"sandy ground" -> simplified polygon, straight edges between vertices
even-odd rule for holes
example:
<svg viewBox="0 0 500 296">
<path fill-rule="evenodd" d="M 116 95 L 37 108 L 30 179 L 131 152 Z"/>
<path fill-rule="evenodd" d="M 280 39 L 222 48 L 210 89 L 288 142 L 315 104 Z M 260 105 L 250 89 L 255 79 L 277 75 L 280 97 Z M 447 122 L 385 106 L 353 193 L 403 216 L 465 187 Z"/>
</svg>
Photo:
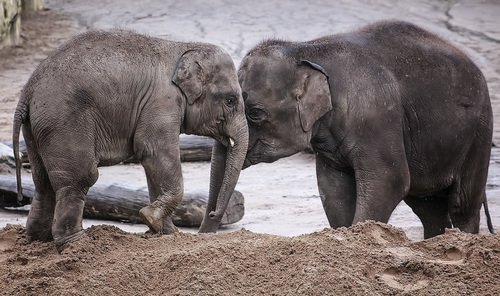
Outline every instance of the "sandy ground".
<svg viewBox="0 0 500 296">
<path fill-rule="evenodd" d="M 196 235 L 183 233 L 169 236 L 150 236 L 127 233 L 109 225 L 93 227 L 87 231 L 88 237 L 75 243 L 58 255 L 51 243 L 25 244 L 22 227 L 7 227 L 0 233 L 0 294 L 5 295 L 293 295 L 499 295 L 500 236 L 470 235 L 454 231 L 422 242 L 410 242 L 401 230 L 383 224 L 363 223 L 350 228 L 330 229 L 291 238 L 266 234 L 258 234 L 244 230 L 218 235 Z"/>
<path fill-rule="evenodd" d="M 2 295 L 62 294 L 85 295 L 91 288 L 99 294 L 160 294 L 167 290 L 172 295 L 219 295 L 252 294 L 300 295 L 347 294 L 368 295 L 418 294 L 425 295 L 494 295 L 498 295 L 500 236 L 475 236 L 453 233 L 429 241 L 411 242 L 399 230 L 385 226 L 369 224 L 341 230 L 321 230 L 328 226 L 317 191 L 313 155 L 299 154 L 272 164 L 259 164 L 243 171 L 237 187 L 245 196 L 246 213 L 242 221 L 223 229 L 223 234 L 211 236 L 184 233 L 173 237 L 147 237 L 125 233 L 108 226 L 91 227 L 86 240 L 71 247 L 62 256 L 57 255 L 51 244 L 24 245 L 22 227 L 9 227 L 0 232 L 0 288 Z M 297 40 L 308 39 L 356 27 L 378 19 L 397 18 L 412 21 L 436 32 L 463 48 L 479 65 L 487 78 L 494 109 L 499 115 L 500 89 L 500 23 L 497 19 L 500 14 L 500 3 L 493 1 L 480 1 L 480 5 L 473 5 L 474 1 L 349 1 L 248 1 L 244 3 L 228 1 L 211 1 L 210 10 L 203 1 L 143 1 L 138 9 L 136 1 L 120 1 L 120 6 L 111 0 L 69 1 L 46 0 L 49 11 L 44 11 L 24 21 L 23 46 L 0 52 L 0 141 L 9 141 L 11 137 L 11 120 L 20 90 L 40 60 L 75 33 L 89 29 L 126 28 L 166 38 L 212 42 L 220 45 L 230 52 L 237 63 L 249 48 L 264 37 L 280 37 Z M 147 186 L 142 168 L 134 164 L 100 168 L 99 183 L 141 188 Z M 500 226 L 500 149 L 493 148 L 487 192 L 494 225 Z M 423 231 L 420 222 L 406 205 L 401 204 L 393 214 L 389 223 L 402 229 L 411 240 L 421 240 Z M 209 162 L 183 163 L 184 186 L 190 190 L 208 190 Z M 25 214 L 9 211 L 0 211 L 0 229 L 8 224 L 25 224 Z M 113 224 L 125 231 L 143 233 L 146 226 L 91 220 L 84 220 L 84 226 Z M 495 141 L 500 140 L 500 117 L 496 115 Z M 481 232 L 486 233 L 484 215 L 481 222 Z M 195 229 L 181 229 L 194 234 Z"/>
</svg>

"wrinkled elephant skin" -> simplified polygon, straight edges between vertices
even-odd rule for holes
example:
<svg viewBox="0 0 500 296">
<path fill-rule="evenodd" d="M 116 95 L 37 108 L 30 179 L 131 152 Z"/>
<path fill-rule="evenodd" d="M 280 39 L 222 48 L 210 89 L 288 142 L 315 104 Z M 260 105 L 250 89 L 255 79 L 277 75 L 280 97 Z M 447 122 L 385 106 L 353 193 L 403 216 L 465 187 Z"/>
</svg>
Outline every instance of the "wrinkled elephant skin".
<svg viewBox="0 0 500 296">
<path fill-rule="evenodd" d="M 146 173 L 151 204 L 141 210 L 140 214 L 153 232 L 170 233 L 177 231 L 170 216 L 182 198 L 183 186 L 179 148 L 179 133 L 186 133 L 214 137 L 220 155 L 216 155 L 210 182 L 211 186 L 207 216 L 211 226 L 204 231 L 215 231 L 236 183 L 246 154 L 248 134 L 243 101 L 235 67 L 229 55 L 217 46 L 203 43 L 173 42 L 124 31 L 88 32 L 80 35 L 62 46 L 39 65 L 23 89 L 14 118 L 14 149 L 17 157 L 19 134 L 21 126 L 27 145 L 36 191 L 27 223 L 27 234 L 30 239 L 46 241 L 53 239 L 59 249 L 82 235 L 82 214 L 86 192 L 98 179 L 98 167 L 117 164 L 133 155 L 139 159 Z M 18 168 L 18 191 L 21 195 L 20 172 Z"/>
<path fill-rule="evenodd" d="M 378 22 L 354 32 L 329 36 L 306 42 L 290 42 L 279 40 L 266 40 L 254 48 L 243 58 L 238 74 L 246 109 L 249 126 L 249 147 L 244 167 L 261 162 L 271 162 L 311 147 L 316 155 L 317 183 L 325 212 L 332 227 L 347 226 L 370 219 L 386 223 L 395 207 L 404 199 L 422 221 L 426 238 L 443 233 L 445 228 L 453 226 L 467 232 L 478 233 L 480 210 L 483 202 L 487 213 L 485 190 L 492 139 L 492 110 L 486 82 L 480 70 L 464 53 L 435 35 L 409 23 L 401 22 Z"/>
</svg>

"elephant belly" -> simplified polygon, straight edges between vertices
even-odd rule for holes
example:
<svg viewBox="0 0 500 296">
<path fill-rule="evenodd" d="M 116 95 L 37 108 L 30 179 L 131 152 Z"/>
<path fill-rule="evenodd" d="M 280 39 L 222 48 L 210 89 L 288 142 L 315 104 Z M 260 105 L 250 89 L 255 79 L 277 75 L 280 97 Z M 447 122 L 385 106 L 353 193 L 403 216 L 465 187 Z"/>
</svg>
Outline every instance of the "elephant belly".
<svg viewBox="0 0 500 296">
<path fill-rule="evenodd" d="M 452 185 L 455 180 L 461 175 L 462 168 L 466 157 L 469 145 L 459 145 L 450 141 L 448 146 L 437 143 L 428 143 L 424 150 L 417 154 L 407 155 L 408 166 L 410 173 L 410 195 L 428 195 L 445 189 Z"/>
<path fill-rule="evenodd" d="M 133 148 L 132 144 L 127 141 L 114 141 L 114 143 L 106 145 L 97 145 L 96 150 L 96 154 L 98 157 L 98 166 L 110 166 L 118 164 L 130 158 L 134 155 Z"/>
<path fill-rule="evenodd" d="M 410 189 L 408 194 L 414 196 L 426 196 L 431 195 L 437 192 L 440 192 L 450 187 L 456 179 L 456 175 L 452 173 L 448 174 L 424 174 L 410 173 Z"/>
<path fill-rule="evenodd" d="M 485 134 L 489 131 L 482 123 L 480 119 L 476 114 L 480 112 L 479 110 L 468 110 L 454 106 L 449 106 L 436 100 L 426 105 L 433 105 L 432 111 L 423 107 L 413 107 L 415 111 L 407 113 L 404 129 L 404 142 L 406 158 L 410 172 L 410 193 L 417 195 L 428 194 L 446 189 L 458 178 L 463 175 L 464 165 L 468 160 L 480 163 L 487 161 L 488 156 L 483 153 L 492 144 L 485 141 L 485 137 L 479 135 Z"/>
</svg>

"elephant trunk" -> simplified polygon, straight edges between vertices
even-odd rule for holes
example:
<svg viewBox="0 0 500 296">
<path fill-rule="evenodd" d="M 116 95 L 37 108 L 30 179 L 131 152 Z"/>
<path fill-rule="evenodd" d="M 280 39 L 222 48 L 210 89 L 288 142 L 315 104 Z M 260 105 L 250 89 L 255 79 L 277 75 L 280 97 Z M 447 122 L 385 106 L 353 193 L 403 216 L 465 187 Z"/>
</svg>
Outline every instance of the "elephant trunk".
<svg viewBox="0 0 500 296">
<path fill-rule="evenodd" d="M 209 200 L 205 217 L 200 228 L 200 232 L 216 232 L 237 182 L 246 156 L 248 144 L 248 128 L 246 120 L 237 120 L 238 124 L 233 125 L 233 132 L 228 132 L 229 136 L 226 146 L 222 145 L 220 142 L 216 142 L 213 149 L 212 156 L 210 187 Z"/>
</svg>

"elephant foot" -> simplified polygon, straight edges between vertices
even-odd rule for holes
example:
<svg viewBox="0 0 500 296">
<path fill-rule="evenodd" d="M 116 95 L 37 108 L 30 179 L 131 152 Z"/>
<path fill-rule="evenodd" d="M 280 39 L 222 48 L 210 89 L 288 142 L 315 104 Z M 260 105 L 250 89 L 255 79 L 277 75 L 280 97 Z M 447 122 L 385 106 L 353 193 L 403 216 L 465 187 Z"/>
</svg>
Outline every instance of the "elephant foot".
<svg viewBox="0 0 500 296">
<path fill-rule="evenodd" d="M 171 217 L 165 217 L 164 211 L 162 208 L 156 207 L 150 205 L 143 208 L 139 211 L 139 214 L 152 233 L 170 234 L 178 232 L 177 227 L 173 223 Z"/>
<path fill-rule="evenodd" d="M 205 217 L 203 220 L 199 230 L 199 233 L 215 233 L 218 229 L 220 224 L 220 220 L 211 218 L 209 217 Z"/>
<path fill-rule="evenodd" d="M 172 220 L 171 217 L 168 217 L 164 219 L 163 224 L 163 228 L 162 233 L 165 234 L 171 234 L 179 232 L 178 228 L 174 225 Z"/>
<path fill-rule="evenodd" d="M 48 242 L 53 240 L 53 238 L 51 230 L 51 225 L 48 225 L 33 223 L 28 222 L 26 228 L 26 233 L 28 241 L 37 241 Z"/>
<path fill-rule="evenodd" d="M 70 243 L 74 242 L 83 238 L 87 236 L 86 235 L 84 231 L 84 229 L 73 234 L 59 238 L 55 238 L 54 240 L 56 247 L 57 251 L 60 253 L 67 247 L 68 247 Z"/>
<path fill-rule="evenodd" d="M 53 240 L 52 231 L 52 226 L 53 216 L 46 211 L 42 211 L 39 205 L 39 202 L 35 202 L 32 206 L 30 211 L 28 217 L 26 224 L 26 231 L 27 237 L 29 241 L 38 241 L 47 242 Z"/>
<path fill-rule="evenodd" d="M 145 223 L 150 229 L 151 232 L 156 233 L 161 233 L 163 228 L 163 219 L 164 213 L 162 209 L 155 207 L 151 206 L 147 206 L 142 208 L 139 212 L 139 214 L 142 219 Z"/>
</svg>

